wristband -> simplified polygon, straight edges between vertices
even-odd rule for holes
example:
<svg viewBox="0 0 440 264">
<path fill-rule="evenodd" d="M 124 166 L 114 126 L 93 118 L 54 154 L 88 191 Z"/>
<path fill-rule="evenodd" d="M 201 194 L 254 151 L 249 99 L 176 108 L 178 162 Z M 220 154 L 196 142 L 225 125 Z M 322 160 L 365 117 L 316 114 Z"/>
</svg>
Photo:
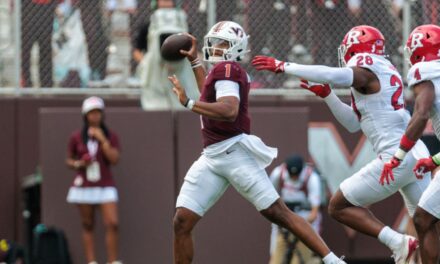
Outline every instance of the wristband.
<svg viewBox="0 0 440 264">
<path fill-rule="evenodd" d="M 405 135 L 407 134 L 404 134 L 401 139 L 400 144 L 401 148 L 406 151 L 409 151 L 415 144 L 417 142 L 410 139 Z"/>
<path fill-rule="evenodd" d="M 192 110 L 195 104 L 195 101 L 191 99 L 188 100 L 190 101 L 188 101 L 186 106 L 184 106 L 190 110 Z"/>
<path fill-rule="evenodd" d="M 194 59 L 194 60 L 190 62 L 192 68 L 196 68 L 202 66 L 201 62 L 200 62 L 199 58 L 198 58 Z"/>
<path fill-rule="evenodd" d="M 440 164 L 440 153 L 437 154 L 433 156 L 432 155 L 432 160 L 435 165 L 439 166 Z"/>
<path fill-rule="evenodd" d="M 393 156 L 401 161 L 404 159 L 407 153 L 407 152 L 403 150 L 400 147 Z"/>
<path fill-rule="evenodd" d="M 191 66 L 198 64 L 200 64 L 201 63 L 199 59 L 200 58 L 198 58 L 194 59 L 194 60 L 190 62 Z"/>
</svg>

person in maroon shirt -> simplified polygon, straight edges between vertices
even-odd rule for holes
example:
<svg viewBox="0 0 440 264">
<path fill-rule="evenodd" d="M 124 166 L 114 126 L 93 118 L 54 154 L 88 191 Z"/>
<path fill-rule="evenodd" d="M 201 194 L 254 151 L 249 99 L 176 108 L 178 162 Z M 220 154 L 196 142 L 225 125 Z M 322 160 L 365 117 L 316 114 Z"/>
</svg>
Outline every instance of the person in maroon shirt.
<svg viewBox="0 0 440 264">
<path fill-rule="evenodd" d="M 247 50 L 247 36 L 241 26 L 234 22 L 222 21 L 213 26 L 205 37 L 203 52 L 205 61 L 215 63 L 205 80 L 205 72 L 197 56 L 197 41 L 193 36 L 189 35 L 192 39 L 192 47 L 190 51 L 180 51 L 191 63 L 201 95 L 198 101 L 188 98 L 178 79 L 174 76 L 168 77 L 173 85 L 173 89 L 182 105 L 201 116 L 202 124 L 202 133 L 204 149 L 200 158 L 194 162 L 186 175 L 176 203 L 176 212 L 173 220 L 174 228 L 174 263 L 191 263 L 194 255 L 194 250 L 191 232 L 197 223 L 209 209 L 213 206 L 226 190 L 230 184 L 244 197 L 253 204 L 260 213 L 269 220 L 289 230 L 305 244 L 322 257 L 325 264 L 340 264 L 345 263 L 331 252 L 326 244 L 305 220 L 288 209 L 277 193 L 268 176 L 265 169 L 277 155 L 277 150 L 267 146 L 257 137 L 250 134 L 250 118 L 248 112 L 248 98 L 250 83 L 248 75 L 238 62 L 242 59 Z"/>
<path fill-rule="evenodd" d="M 82 236 L 85 249 L 86 258 L 89 264 L 97 264 L 94 248 L 94 219 L 95 211 L 98 207 L 102 213 L 106 232 L 107 257 L 110 264 L 121 264 L 117 259 L 118 229 L 117 202 L 118 196 L 114 181 L 110 170 L 110 166 L 116 164 L 119 159 L 119 143 L 118 136 L 107 128 L 103 119 L 104 101 L 98 97 L 90 97 L 84 100 L 82 107 L 82 112 L 84 120 L 84 125 L 82 129 L 72 133 L 68 145 L 68 156 L 66 160 L 67 166 L 76 172 L 73 183 L 68 192 L 67 201 L 77 206 L 79 210 L 82 224 Z"/>
</svg>

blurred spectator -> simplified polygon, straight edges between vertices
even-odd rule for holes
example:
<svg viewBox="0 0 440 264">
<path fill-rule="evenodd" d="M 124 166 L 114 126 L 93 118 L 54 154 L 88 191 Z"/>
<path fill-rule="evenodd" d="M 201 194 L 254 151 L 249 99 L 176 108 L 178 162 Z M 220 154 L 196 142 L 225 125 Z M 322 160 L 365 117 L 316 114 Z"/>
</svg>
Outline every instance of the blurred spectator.
<svg viewBox="0 0 440 264">
<path fill-rule="evenodd" d="M 115 11 L 116 9 L 120 9 L 126 11 L 124 12 L 133 13 L 136 11 L 137 4 L 137 1 L 135 0 L 107 0 L 106 3 L 106 9 L 111 12 Z"/>
<path fill-rule="evenodd" d="M 85 33 L 88 51 L 88 58 L 92 73 L 91 80 L 98 81 L 104 79 L 106 75 L 109 40 L 108 35 L 104 27 L 103 15 L 104 11 L 103 9 L 104 5 L 103 0 L 74 0 L 74 1 L 81 11 L 81 16 L 83 27 Z"/>
<path fill-rule="evenodd" d="M 217 12 L 216 19 L 218 21 L 233 21 L 234 19 L 235 12 L 237 12 L 237 3 L 240 1 L 234 0 L 223 0 L 219 1 L 215 1 L 216 3 L 216 14 Z"/>
<path fill-rule="evenodd" d="M 190 65 L 187 60 L 183 60 L 172 62 L 168 62 L 163 59 L 160 54 L 160 47 L 164 40 L 170 35 L 175 33 L 188 32 L 187 18 L 186 14 L 183 10 L 174 7 L 174 2 L 171 0 L 157 0 L 157 8 L 151 16 L 148 30 L 147 45 L 148 49 L 138 66 L 137 73 L 141 82 L 141 102 L 143 110 L 157 110 L 164 109 L 183 110 L 184 108 L 180 103 L 173 93 L 171 84 L 167 77 L 174 74 L 181 80 L 183 86 L 187 89 L 187 95 L 191 98 L 199 98 L 199 93 L 195 79 Z"/>
<path fill-rule="evenodd" d="M 266 0 L 264 1 L 248 1 L 248 15 L 251 57 L 261 54 L 274 56 L 282 60 L 286 60 L 292 43 L 292 36 L 291 27 L 292 23 L 291 12 L 291 7 L 290 0 Z M 281 86 L 286 77 L 284 76 L 273 78 L 273 75 L 269 75 L 257 72 L 252 73 L 255 82 L 260 82 L 267 87 L 273 87 L 275 88 Z"/>
<path fill-rule="evenodd" d="M 291 210 L 307 220 L 318 234 L 320 233 L 321 217 L 320 209 L 322 198 L 322 187 L 320 177 L 312 167 L 304 162 L 303 158 L 299 155 L 293 154 L 286 159 L 284 163 L 275 168 L 270 175 L 270 179 L 277 190 L 280 194 L 281 198 Z M 287 263 L 292 264 L 311 263 L 311 261 L 316 261 L 320 264 L 320 258 L 314 255 L 315 254 L 289 232 L 275 225 L 272 225 L 271 246 L 271 255 L 270 264 L 282 264 Z"/>
<path fill-rule="evenodd" d="M 347 7 L 345 1 L 333 0 L 312 0 L 311 10 L 312 14 L 311 26 L 312 30 L 312 45 L 311 49 L 315 64 L 320 64 L 332 66 L 338 66 L 337 55 L 337 50 L 345 34 L 352 26 L 352 16 L 349 16 Z"/>
<path fill-rule="evenodd" d="M 288 56 L 288 61 L 291 61 L 300 64 L 311 64 L 313 63 L 313 59 L 311 55 L 305 46 L 299 43 L 300 44 L 295 44 L 292 48 Z M 291 75 L 287 76 L 287 80 L 283 83 L 283 86 L 287 88 L 296 88 L 300 87 L 301 80 L 295 77 L 296 76 L 289 76 Z"/>
<path fill-rule="evenodd" d="M 369 1 L 361 0 L 361 24 L 366 24 L 378 28 L 383 34 L 387 43 L 387 47 L 386 52 L 390 56 L 390 60 L 395 64 L 398 69 L 401 69 L 403 64 L 403 55 L 402 51 L 399 51 L 399 47 L 401 47 L 402 43 L 402 35 L 401 31 L 402 29 L 399 25 L 399 18 L 393 13 L 392 4 L 390 1 Z M 371 16 L 371 12 L 378 16 Z"/>
<path fill-rule="evenodd" d="M 52 76 L 52 51 L 51 40 L 55 9 L 57 1 L 53 0 L 22 0 L 21 7 L 21 33 L 22 71 L 22 85 L 25 87 L 29 87 L 36 86 L 36 83 L 32 83 L 31 78 L 31 51 L 34 44 L 38 42 L 39 52 L 39 62 L 38 66 L 39 70 L 40 86 L 45 87 L 52 87 L 53 83 Z"/>
<path fill-rule="evenodd" d="M 56 18 L 53 27 L 52 45 L 53 51 L 54 77 L 55 85 L 57 86 L 74 88 L 79 87 L 87 87 L 90 77 L 91 72 L 88 60 L 87 46 L 79 9 L 73 6 L 71 0 L 65 0 L 56 7 Z"/>
<path fill-rule="evenodd" d="M 439 19 L 439 12 L 440 4 L 438 0 L 422 0 L 421 3 L 422 3 L 423 15 L 424 21 L 423 19 L 423 24 L 434 24 L 438 25 L 440 20 Z"/>
<path fill-rule="evenodd" d="M 113 24 L 112 21 L 112 14 L 116 11 L 122 12 L 127 14 L 129 18 L 129 28 L 130 44 L 133 46 L 136 42 L 135 40 L 136 36 L 136 32 L 140 25 L 144 23 L 144 21 L 147 16 L 147 6 L 149 1 L 123 0 L 106 0 L 106 9 L 108 13 L 109 27 Z M 134 74 L 137 63 L 134 58 L 131 58 L 130 63 L 130 75 Z"/>
<path fill-rule="evenodd" d="M 302 49 L 308 46 L 309 42 L 307 39 L 307 29 L 310 24 L 310 16 L 308 15 L 309 11 L 308 5 L 308 1 L 300 0 L 293 0 L 293 5 L 289 8 L 292 15 L 292 28 L 294 39 L 294 45 L 301 49 Z"/>
<path fill-rule="evenodd" d="M 147 40 L 149 24 L 150 23 L 146 22 L 138 28 L 137 32 L 135 34 L 135 39 L 133 45 L 133 50 L 132 54 L 134 61 L 138 64 L 140 63 L 148 49 L 148 44 Z"/>
<path fill-rule="evenodd" d="M 265 54 L 269 53 L 282 60 L 285 60 L 289 50 L 289 42 L 291 38 L 291 28 L 290 1 L 286 0 L 269 0 L 265 1 L 249 1 L 249 31 L 252 57 L 259 54 Z"/>
<path fill-rule="evenodd" d="M 70 138 L 68 146 L 68 156 L 66 160 L 67 166 L 75 171 L 75 175 L 73 183 L 68 192 L 67 201 L 72 204 L 75 204 L 79 210 L 82 226 L 82 236 L 86 255 L 86 259 L 89 264 L 96 264 L 96 257 L 94 249 L 94 222 L 96 209 L 100 210 L 102 214 L 105 227 L 107 252 L 107 259 L 110 264 L 121 264 L 118 260 L 118 220 L 117 209 L 118 193 L 110 170 L 110 166 L 116 164 L 119 159 L 119 143 L 118 136 L 108 128 L 104 122 L 104 101 L 98 97 L 91 97 L 84 100 L 82 107 L 82 111 L 84 124 L 82 129 L 74 132 Z"/>
<path fill-rule="evenodd" d="M 132 47 L 132 56 L 130 64 L 130 71 L 131 75 L 134 75 L 136 71 L 136 68 L 147 48 L 147 39 L 149 22 L 149 18 L 151 14 L 150 1 L 138 1 L 137 8 L 134 14 L 130 16 L 130 39 Z M 136 52 L 140 50 L 140 53 Z M 135 56 L 137 55 L 143 55 L 141 56 Z"/>
</svg>

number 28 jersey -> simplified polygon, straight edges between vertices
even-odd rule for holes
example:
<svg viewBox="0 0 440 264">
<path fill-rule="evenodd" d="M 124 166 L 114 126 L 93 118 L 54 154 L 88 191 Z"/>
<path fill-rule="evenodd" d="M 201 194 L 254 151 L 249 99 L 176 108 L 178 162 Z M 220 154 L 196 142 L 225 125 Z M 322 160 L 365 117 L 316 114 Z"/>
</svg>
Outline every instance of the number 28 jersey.
<svg viewBox="0 0 440 264">
<path fill-rule="evenodd" d="M 415 85 L 421 82 L 427 81 L 431 81 L 433 83 L 435 90 L 435 97 L 433 107 L 430 114 L 431 119 L 436 136 L 440 139 L 440 61 L 431 61 L 427 62 L 421 62 L 417 63 L 410 68 L 407 78 L 409 87 L 411 88 Z"/>
<path fill-rule="evenodd" d="M 373 94 L 362 94 L 351 87 L 352 107 L 357 115 L 363 132 L 373 147 L 376 154 L 386 157 L 390 157 L 396 150 L 399 145 L 400 139 L 405 130 L 410 119 L 410 114 L 404 109 L 403 84 L 401 76 L 393 65 L 383 56 L 366 53 L 360 53 L 352 57 L 347 64 L 347 67 L 359 67 L 367 69 L 376 75 L 380 83 L 380 91 Z"/>
</svg>

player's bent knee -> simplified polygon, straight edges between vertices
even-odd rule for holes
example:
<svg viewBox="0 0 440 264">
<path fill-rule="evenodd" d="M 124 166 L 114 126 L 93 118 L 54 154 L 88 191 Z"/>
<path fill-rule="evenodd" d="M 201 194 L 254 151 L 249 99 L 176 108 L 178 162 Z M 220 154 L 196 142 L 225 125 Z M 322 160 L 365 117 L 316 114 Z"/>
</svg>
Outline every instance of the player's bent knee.
<svg viewBox="0 0 440 264">
<path fill-rule="evenodd" d="M 328 208 L 328 214 L 332 217 L 334 218 L 337 217 L 338 213 L 337 206 L 337 202 L 332 198 L 329 203 Z"/>
<path fill-rule="evenodd" d="M 186 233 L 190 233 L 194 226 L 196 222 L 195 220 L 193 221 L 191 217 L 187 214 L 183 213 L 179 210 L 178 210 L 175 215 L 173 219 L 174 233 L 177 235 Z"/>
<path fill-rule="evenodd" d="M 337 191 L 330 200 L 328 207 L 328 209 L 327 209 L 330 216 L 336 219 L 341 216 L 340 215 L 342 210 L 343 209 L 351 205 L 345 198 L 342 193 L 343 192 Z"/>
<path fill-rule="evenodd" d="M 259 212 L 270 221 L 276 224 L 280 225 L 284 222 L 289 210 L 281 201 L 279 198 L 277 201 L 276 201 L 270 206 L 266 209 L 265 209 Z"/>
<path fill-rule="evenodd" d="M 427 212 L 421 208 L 417 208 L 413 218 L 414 224 L 417 231 L 417 232 L 421 232 L 423 233 L 427 232 L 430 228 L 435 227 L 435 223 L 437 222 L 437 219 L 432 216 Z"/>
</svg>

